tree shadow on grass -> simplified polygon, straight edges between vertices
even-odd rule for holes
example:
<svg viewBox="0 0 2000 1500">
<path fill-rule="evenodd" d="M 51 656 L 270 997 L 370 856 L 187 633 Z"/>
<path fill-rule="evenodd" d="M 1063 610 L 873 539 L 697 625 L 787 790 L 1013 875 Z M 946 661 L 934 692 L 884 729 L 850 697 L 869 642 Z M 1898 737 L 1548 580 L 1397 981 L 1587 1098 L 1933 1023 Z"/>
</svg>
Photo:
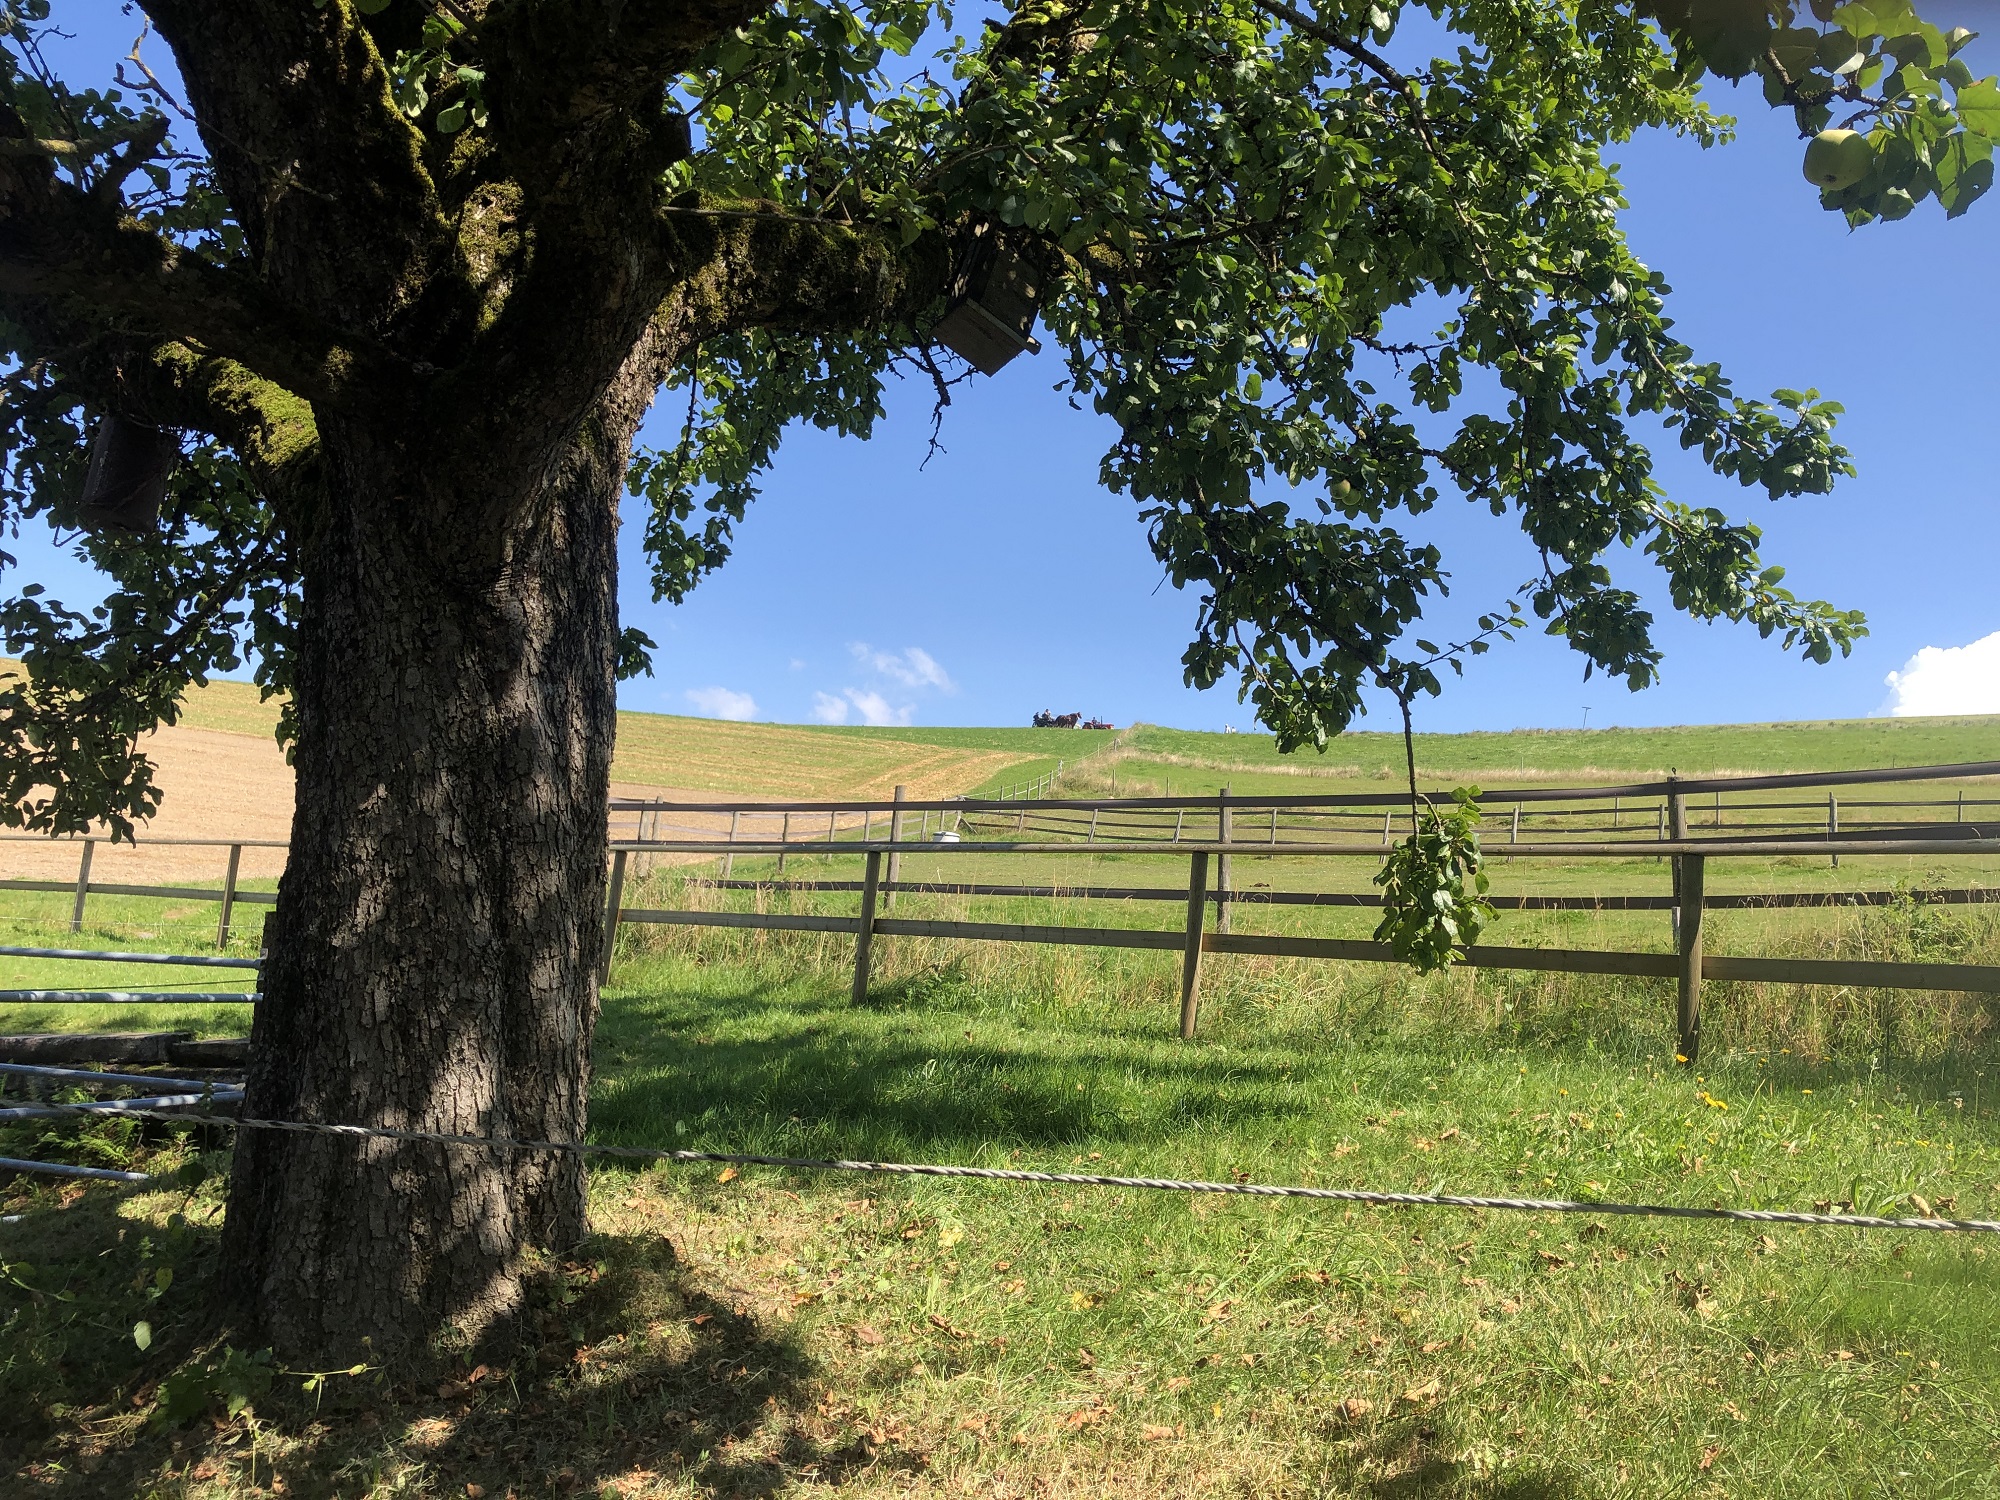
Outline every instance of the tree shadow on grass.
<svg viewBox="0 0 2000 1500">
<path fill-rule="evenodd" d="M 1344 1491 L 1376 1500 L 1533 1500 L 1573 1500 L 1587 1492 L 1571 1474 L 1544 1468 L 1505 1468 L 1489 1473 L 1452 1455 L 1435 1427 L 1422 1419 L 1408 1418 L 1385 1423 L 1367 1440 L 1346 1450 L 1338 1473 Z"/>
<path fill-rule="evenodd" d="M 94 1188 L 68 1206 L 30 1210 L 0 1245 L 15 1270 L 31 1247 L 39 1260 L 28 1279 L 48 1287 L 27 1331 L 15 1320 L 6 1417 L 0 1417 L 0 1492 L 58 1495 L 272 1493 L 275 1476 L 287 1497 L 328 1497 L 412 1486 L 427 1493 L 556 1496 L 673 1484 L 710 1496 L 766 1496 L 808 1474 L 830 1483 L 863 1469 L 921 1468 L 922 1458 L 824 1414 L 816 1366 L 783 1320 L 699 1286 L 661 1235 L 597 1236 L 541 1282 L 520 1346 L 504 1364 L 468 1364 L 456 1378 L 418 1388 L 343 1374 L 309 1394 L 300 1372 L 281 1371 L 244 1417 L 229 1418 L 218 1396 L 195 1418 L 172 1426 L 149 1419 L 164 1377 L 217 1364 L 231 1332 L 210 1314 L 219 1290 L 214 1227 L 188 1228 L 167 1244 L 120 1215 L 120 1191 Z M 150 1311 L 161 1337 L 143 1354 L 129 1337 L 133 1305 Z M 172 1295 L 148 1306 L 133 1287 L 166 1266 L 174 1270 Z"/>
<path fill-rule="evenodd" d="M 892 993 L 872 999 L 858 1026 L 843 1025 L 831 999 L 821 1015 L 790 986 L 759 983 L 704 1001 L 700 1018 L 662 1017 L 611 1002 L 599 1032 L 600 1071 L 591 1114 L 597 1139 L 623 1144 L 686 1145 L 674 1128 L 725 1123 L 736 1132 L 731 1147 L 797 1154 L 838 1141 L 840 1155 L 888 1156 L 915 1151 L 956 1152 L 983 1145 L 1046 1147 L 1113 1135 L 1124 1142 L 1164 1141 L 1192 1128 L 1282 1127 L 1311 1113 L 1284 1064 L 1219 1049 L 1186 1048 L 1164 1056 L 1161 1043 L 1112 1032 L 1023 1029 L 1002 1043 L 957 1036 L 954 1025 L 900 1026 L 896 1011 L 923 1009 Z M 774 1016 L 787 1018 L 745 1037 L 736 1024 Z M 1118 1088 L 1100 1087 L 1100 1075 L 1118 1074 Z"/>
</svg>

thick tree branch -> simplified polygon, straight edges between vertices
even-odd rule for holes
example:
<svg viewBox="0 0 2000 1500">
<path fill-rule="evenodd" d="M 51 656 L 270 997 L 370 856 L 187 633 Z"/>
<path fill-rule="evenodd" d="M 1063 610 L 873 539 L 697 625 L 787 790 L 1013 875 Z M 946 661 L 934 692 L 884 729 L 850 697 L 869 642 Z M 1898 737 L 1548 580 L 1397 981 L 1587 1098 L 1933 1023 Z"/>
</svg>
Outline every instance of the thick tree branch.
<svg viewBox="0 0 2000 1500">
<path fill-rule="evenodd" d="M 803 217 L 770 216 L 739 219 L 694 218 L 668 210 L 663 217 L 682 273 L 658 313 L 686 345 L 731 330 L 766 328 L 807 333 L 843 334 L 870 328 L 912 328 L 943 295 L 951 271 L 953 246 L 943 231 L 928 232 L 906 247 L 893 226 L 845 226 Z"/>
<path fill-rule="evenodd" d="M 639 376 L 656 385 L 697 343 L 721 333 L 761 327 L 833 335 L 873 328 L 904 329 L 913 340 L 922 316 L 943 293 L 953 260 L 947 236 L 934 232 L 905 247 L 894 228 L 850 227 L 786 214 L 776 205 L 741 205 L 766 211 L 728 219 L 685 210 L 708 206 L 682 203 L 656 213 L 649 240 L 618 259 L 619 275 L 607 278 L 603 259 L 589 279 L 552 260 L 536 268 L 455 371 L 437 381 L 423 418 L 427 430 L 446 434 L 491 465 L 494 454 L 544 452 L 576 430 L 638 350 Z M 531 486 L 516 496 L 495 491 L 485 497 L 491 514 L 459 518 L 466 536 L 507 534 L 509 513 L 536 493 Z M 531 383 L 512 378 L 510 371 L 539 371 Z"/>
<path fill-rule="evenodd" d="M 391 99 L 388 69 L 349 0 L 328 0 L 322 7 L 295 0 L 144 0 L 144 8 L 175 52 L 206 146 L 249 242 L 260 275 L 294 306 L 345 327 L 385 334 L 455 250 L 450 228 L 425 160 L 423 137 Z"/>
<path fill-rule="evenodd" d="M 5 315 L 29 336 L 33 357 L 54 362 L 63 381 L 93 406 L 154 425 L 202 433 L 231 448 L 263 495 L 295 515 L 320 496 L 320 440 L 312 408 L 305 400 L 238 363 L 173 339 L 148 339 L 108 330 L 96 319 L 79 318 L 71 301 L 34 297 L 8 297 Z"/>
<path fill-rule="evenodd" d="M 93 189 L 87 192 L 55 176 L 46 157 L 31 149 L 17 118 L 0 111 L 0 145 L 17 149 L 0 151 L 0 297 L 67 304 L 70 322 L 98 333 L 172 340 L 186 339 L 241 363 L 309 398 L 329 397 L 353 380 L 366 378 L 382 356 L 343 340 L 333 331 L 295 313 L 248 276 L 207 262 L 127 218 L 113 199 Z"/>
<path fill-rule="evenodd" d="M 771 0 L 517 0 L 484 18 L 477 30 L 480 51 L 488 60 L 488 93 L 495 131 L 509 152 L 536 176 L 553 179 L 563 162 L 574 160 L 597 126 L 609 120 L 627 118 L 649 105 L 657 114 L 665 85 L 709 45 L 771 7 Z"/>
</svg>

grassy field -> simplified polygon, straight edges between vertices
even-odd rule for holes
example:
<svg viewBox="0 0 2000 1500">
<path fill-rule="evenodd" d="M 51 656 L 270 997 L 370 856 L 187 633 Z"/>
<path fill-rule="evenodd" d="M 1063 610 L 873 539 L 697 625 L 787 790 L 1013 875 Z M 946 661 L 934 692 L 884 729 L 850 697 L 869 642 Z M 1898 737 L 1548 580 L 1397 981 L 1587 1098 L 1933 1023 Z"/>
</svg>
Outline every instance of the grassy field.
<svg viewBox="0 0 2000 1500">
<path fill-rule="evenodd" d="M 1671 772 L 1694 776 L 1939 764 L 2000 759 L 2000 717 L 1884 719 L 1641 729 L 1536 730 L 1415 736 L 1419 776 L 1429 785 L 1472 783 L 1492 787 L 1659 777 Z M 1132 794 L 1170 790 L 1179 796 L 1212 793 L 1227 783 L 1237 795 L 1288 795 L 1321 789 L 1300 779 L 1339 783 L 1401 782 L 1406 772 L 1401 735 L 1353 731 L 1333 741 L 1324 756 L 1308 751 L 1280 756 L 1271 735 L 1202 733 L 1140 724 L 1088 764 L 1099 783 L 1118 775 Z M 1324 790 L 1380 790 L 1379 786 L 1328 785 Z"/>
<path fill-rule="evenodd" d="M 150 1424 L 162 1377 L 220 1361 L 226 1337 L 202 1312 L 214 1284 L 218 1183 L 156 1191 L 15 1182 L 4 1203 L 0 1436 L 23 1494 L 287 1495 L 748 1495 L 840 1489 L 858 1494 L 1351 1496 L 1992 1495 L 2000 1453 L 2000 1247 L 1985 1238 L 1412 1210 L 700 1167 L 604 1168 L 593 1174 L 593 1240 L 551 1273 L 526 1354 L 432 1390 L 279 1375 L 245 1421 Z M 845 944 L 819 937 L 741 933 L 635 941 L 621 958 L 600 1030 L 593 1135 L 608 1142 L 1388 1188 L 1882 1211 L 1924 1202 L 1960 1216 L 2000 1216 L 2000 1133 L 1991 1029 L 1968 1011 L 1953 1035 L 1828 1034 L 1813 1048 L 1788 998 L 1727 994 L 1718 1010 L 1744 1012 L 1692 1078 L 1671 1064 L 1664 984 L 1407 976 L 1248 960 L 1215 967 L 1198 1043 L 1171 1038 L 1174 965 L 1161 955 L 963 948 L 889 940 L 870 1004 L 846 1003 Z M 0 1147 L 173 1169 L 200 1156 L 198 1140 L 140 1142 L 112 1126 L 10 1133 Z M 1990 956 L 2000 939 L 1989 923 L 1969 939 Z"/>
<path fill-rule="evenodd" d="M 802 1494 L 1463 1497 L 1467 1500 L 2000 1494 L 2000 1242 L 1985 1237 L 1408 1209 L 686 1166 L 593 1173 L 591 1241 L 547 1269 L 522 1349 L 438 1385 L 270 1369 L 213 1317 L 226 1137 L 111 1123 L 0 1126 L 0 1153 L 179 1173 L 172 1191 L 11 1178 L 0 1194 L 0 1495 L 627 1497 Z M 1673 1066 L 1670 983 L 1491 971 L 1421 978 L 1391 967 L 1211 958 L 1197 1042 L 1174 1039 L 1178 966 L 1168 954 L 880 939 L 871 1001 L 847 1003 L 851 941 L 830 935 L 627 927 L 599 1027 L 591 1131 L 600 1142 L 1482 1194 L 2000 1217 L 2000 998 L 1711 983 L 1706 1055 L 1694 1075 Z M 1379 789 L 1401 748 L 1383 736 L 1344 739 L 1307 785 L 1255 735 L 789 728 L 622 715 L 620 752 L 692 789 L 835 796 L 928 776 L 1020 780 L 1067 759 L 1074 791 Z M 2000 720 L 1425 739 L 1419 751 L 1441 780 L 1511 781 L 1930 762 L 1991 755 Z M 1882 909 L 1712 914 L 1709 951 L 2000 963 L 2000 910 L 1909 903 Z M 102 896 L 72 936 L 66 894 L 6 893 L 0 927 L 13 943 L 212 952 L 214 906 Z M 1711 891 L 1991 885 L 1996 872 L 1969 860 L 1801 857 L 1712 868 Z M 895 914 L 1172 928 L 1171 904 L 904 896 Z M 1501 944 L 1666 949 L 1664 913 L 1509 913 L 1487 935 Z M 978 880 L 1175 885 L 1187 861 L 1100 853 L 975 857 Z M 0 1030 L 173 1028 L 238 1035 L 244 1008 L 184 1005 L 143 1012 L 52 1006 L 0 1010 Z M 1494 869 L 1498 892 L 1664 891 L 1666 867 L 1644 856 L 1586 866 L 1526 859 Z M 634 875 L 627 904 L 851 912 L 851 893 L 714 892 L 669 869 Z M 1367 890 L 1374 862 L 1237 858 L 1237 886 Z M 1236 930 L 1364 935 L 1370 913 L 1242 907 Z M 243 1412 L 175 1423 L 160 1416 L 172 1381 L 252 1392 Z M 224 989 L 234 977 L 128 966 L 89 981 Z M 0 958 L 0 988 L 80 983 L 64 965 Z M 968 857 L 908 856 L 905 879 L 967 878 Z M 852 880 L 857 859 L 802 857 L 787 874 Z M 254 909 L 231 948 L 254 948 Z"/>
</svg>

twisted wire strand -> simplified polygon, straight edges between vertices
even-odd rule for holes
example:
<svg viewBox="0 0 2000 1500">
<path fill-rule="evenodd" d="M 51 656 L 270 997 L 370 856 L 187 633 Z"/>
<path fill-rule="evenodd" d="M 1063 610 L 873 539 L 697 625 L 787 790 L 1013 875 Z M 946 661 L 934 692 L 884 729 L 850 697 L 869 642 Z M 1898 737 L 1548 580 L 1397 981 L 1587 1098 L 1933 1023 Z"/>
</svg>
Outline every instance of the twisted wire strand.
<svg viewBox="0 0 2000 1500">
<path fill-rule="evenodd" d="M 2000 1233 L 2000 1220 L 1901 1217 L 1574 1200 L 1392 1192 L 1289 1185 L 1069 1173 L 942 1164 L 909 1163 L 684 1150 L 480 1136 L 384 1127 L 232 1117 L 224 1115 L 134 1109 L 119 1111 L 120 1116 L 356 1139 L 375 1139 L 510 1152 L 549 1152 L 632 1160 L 703 1163 L 918 1177 L 956 1178 L 1191 1193 L 1303 1199 L 1377 1205 L 1634 1216 L 1850 1228 Z M 41 1114 L 103 1118 L 102 1113 L 84 1106 L 49 1104 L 36 1107 Z"/>
</svg>

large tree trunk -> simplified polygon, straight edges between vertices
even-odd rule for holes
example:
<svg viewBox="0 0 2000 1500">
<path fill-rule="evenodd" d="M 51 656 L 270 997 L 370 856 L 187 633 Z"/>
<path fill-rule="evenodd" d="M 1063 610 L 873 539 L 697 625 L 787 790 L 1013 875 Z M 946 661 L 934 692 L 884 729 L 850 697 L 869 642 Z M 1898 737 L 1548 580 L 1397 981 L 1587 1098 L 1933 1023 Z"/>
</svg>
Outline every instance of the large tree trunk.
<svg viewBox="0 0 2000 1500">
<path fill-rule="evenodd" d="M 302 637 L 297 646 L 297 811 L 254 1028 L 247 1115 L 561 1141 L 581 1138 L 585 1120 L 614 720 L 616 499 L 646 381 L 622 380 L 535 474 L 428 471 L 422 434 L 324 425 L 328 503 L 298 545 L 304 586 Z M 287 1355 L 322 1360 L 425 1357 L 431 1345 L 503 1334 L 537 1254 L 571 1247 L 585 1235 L 584 1174 L 576 1157 L 247 1130 L 239 1137 L 225 1241 L 232 1282 L 258 1332 Z M 530 497 L 498 541 L 481 519 L 502 492 Z"/>
</svg>

